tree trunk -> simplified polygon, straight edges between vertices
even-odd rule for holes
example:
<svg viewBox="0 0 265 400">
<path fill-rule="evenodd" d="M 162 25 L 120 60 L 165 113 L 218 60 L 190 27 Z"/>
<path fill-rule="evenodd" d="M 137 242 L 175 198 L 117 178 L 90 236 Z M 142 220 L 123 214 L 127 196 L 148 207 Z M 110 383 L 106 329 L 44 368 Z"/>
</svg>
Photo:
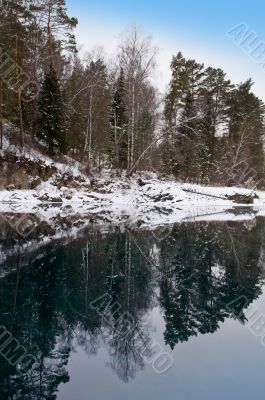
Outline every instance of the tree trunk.
<svg viewBox="0 0 265 400">
<path fill-rule="evenodd" d="M 49 1 L 48 12 L 48 25 L 47 30 L 48 28 L 48 50 L 49 64 L 52 68 L 53 64 L 52 47 L 52 37 L 51 22 L 52 6 L 51 1 Z"/>
<path fill-rule="evenodd" d="M 0 149 L 4 148 L 3 147 L 3 87 L 2 74 L 1 72 L 0 79 Z"/>
<path fill-rule="evenodd" d="M 18 63 L 19 63 L 18 56 L 18 34 L 15 35 L 16 39 L 16 75 L 18 88 L 17 99 L 18 105 L 19 123 L 20 141 L 20 145 L 22 149 L 24 145 L 24 140 L 23 121 L 23 114 L 22 105 L 21 92 L 21 88 L 19 80 L 19 72 L 20 74 Z"/>
<path fill-rule="evenodd" d="M 114 134 L 115 156 L 115 165 L 118 169 L 119 165 L 119 160 L 118 143 L 117 126 L 117 118 L 116 111 L 115 109 L 114 120 Z"/>
<path fill-rule="evenodd" d="M 90 97 L 89 114 L 89 133 L 88 150 L 88 157 L 89 169 L 91 169 L 91 156 L 92 138 L 92 104 L 93 98 L 92 89 L 91 87 Z"/>
<path fill-rule="evenodd" d="M 130 157 L 130 161 L 129 168 L 131 168 L 133 164 L 134 156 L 134 152 L 135 134 L 135 83 L 133 80 L 132 97 L 132 110 L 131 135 L 131 146 Z"/>
</svg>

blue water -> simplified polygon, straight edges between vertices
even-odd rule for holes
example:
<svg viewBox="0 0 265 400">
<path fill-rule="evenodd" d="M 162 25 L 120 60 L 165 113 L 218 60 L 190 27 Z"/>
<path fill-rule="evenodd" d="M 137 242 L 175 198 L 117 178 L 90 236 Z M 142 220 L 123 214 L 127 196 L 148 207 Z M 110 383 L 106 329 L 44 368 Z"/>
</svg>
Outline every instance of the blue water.
<svg viewBox="0 0 265 400">
<path fill-rule="evenodd" d="M 250 223 L 240 222 L 218 222 L 177 224 L 165 235 L 159 236 L 150 231 L 102 229 L 90 227 L 79 233 L 75 239 L 63 238 L 43 245 L 43 232 L 35 232 L 32 237 L 19 237 L 16 233 L 1 226 L 0 289 L 0 324 L 36 359 L 35 363 L 18 374 L 18 365 L 13 366 L 2 355 L 3 350 L 0 336 L 0 399 L 116 400 L 131 399 L 143 400 L 174 399 L 189 400 L 206 399 L 246 400 L 260 398 L 264 392 L 265 348 L 263 344 L 265 328 L 257 329 L 256 319 L 263 321 L 264 305 L 265 219 L 258 218 Z M 162 353 L 168 366 L 165 370 L 157 361 Z"/>
</svg>

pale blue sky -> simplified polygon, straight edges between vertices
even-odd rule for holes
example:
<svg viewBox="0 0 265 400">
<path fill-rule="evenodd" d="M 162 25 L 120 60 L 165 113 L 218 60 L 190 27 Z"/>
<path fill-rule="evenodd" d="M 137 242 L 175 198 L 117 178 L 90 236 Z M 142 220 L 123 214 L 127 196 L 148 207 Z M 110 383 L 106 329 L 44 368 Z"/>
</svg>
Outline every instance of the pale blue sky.
<svg viewBox="0 0 265 400">
<path fill-rule="evenodd" d="M 265 0 L 143 0 L 128 1 L 124 0 L 99 0 L 95 1 L 79 0 L 67 0 L 69 13 L 79 19 L 79 26 L 76 32 L 79 45 L 83 45 L 84 50 L 89 50 L 96 45 L 103 45 L 107 54 L 114 54 L 120 33 L 133 23 L 141 26 L 146 34 L 153 36 L 153 42 L 160 50 L 158 60 L 158 69 L 156 73 L 156 81 L 160 89 L 164 89 L 170 78 L 170 71 L 169 66 L 172 55 L 181 50 L 186 57 L 193 58 L 208 65 L 222 68 L 227 72 L 227 76 L 234 82 L 239 82 L 251 77 L 255 82 L 254 91 L 265 100 L 265 71 L 226 35 L 226 31 L 243 22 L 248 25 L 250 29 L 256 32 L 259 41 L 265 41 L 265 26 L 264 22 Z"/>
</svg>

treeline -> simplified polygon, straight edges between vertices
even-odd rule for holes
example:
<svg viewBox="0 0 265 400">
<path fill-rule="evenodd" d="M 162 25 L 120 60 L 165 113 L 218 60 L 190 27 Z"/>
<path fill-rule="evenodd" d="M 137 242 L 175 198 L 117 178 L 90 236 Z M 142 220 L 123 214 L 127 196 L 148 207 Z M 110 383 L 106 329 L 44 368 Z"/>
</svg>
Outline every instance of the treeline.
<svg viewBox="0 0 265 400">
<path fill-rule="evenodd" d="M 171 64 L 172 76 L 168 94 L 166 95 L 164 112 L 165 120 L 164 154 L 163 158 L 165 167 L 170 166 L 170 171 L 184 179 L 195 180 L 206 183 L 213 182 L 237 184 L 258 182 L 261 187 L 264 171 L 264 149 L 263 145 L 264 125 L 264 103 L 251 92 L 252 83 L 251 78 L 245 82 L 235 86 L 226 78 L 226 74 L 219 68 L 205 67 L 194 60 L 185 59 L 180 52 L 173 59 Z"/>
<path fill-rule="evenodd" d="M 1 19 L 0 32 L 1 54 L 0 83 L 0 147 L 2 147 L 3 121 L 8 120 L 18 127 L 20 145 L 23 149 L 25 140 L 43 145 L 46 152 L 53 156 L 66 154 L 83 162 L 89 175 L 106 167 L 126 171 L 129 175 L 138 170 L 157 170 L 174 174 L 177 179 L 208 183 L 239 184 L 255 182 L 262 186 L 264 167 L 263 135 L 264 127 L 264 104 L 251 91 L 252 84 L 251 79 L 237 86 L 233 86 L 221 69 L 207 68 L 193 60 L 185 59 L 180 52 L 171 60 L 172 77 L 166 96 L 163 100 L 151 80 L 156 64 L 156 49 L 149 38 L 144 36 L 134 27 L 124 34 L 114 59 L 107 62 L 101 49 L 94 50 L 82 57 L 77 50 L 73 31 L 79 21 L 68 16 L 65 0 L 3 0 L 0 5 Z"/>
</svg>

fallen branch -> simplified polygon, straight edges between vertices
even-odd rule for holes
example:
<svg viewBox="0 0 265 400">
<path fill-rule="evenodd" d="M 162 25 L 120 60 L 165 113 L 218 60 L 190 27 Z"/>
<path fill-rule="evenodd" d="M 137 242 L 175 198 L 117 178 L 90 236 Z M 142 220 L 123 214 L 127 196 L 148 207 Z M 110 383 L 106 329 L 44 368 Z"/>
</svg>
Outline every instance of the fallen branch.
<svg viewBox="0 0 265 400">
<path fill-rule="evenodd" d="M 195 191 L 197 190 L 187 189 L 181 188 L 183 191 L 188 192 L 195 194 L 203 195 L 205 196 L 217 198 L 224 200 L 227 200 L 227 198 L 225 197 L 209 194 L 201 192 Z"/>
</svg>

